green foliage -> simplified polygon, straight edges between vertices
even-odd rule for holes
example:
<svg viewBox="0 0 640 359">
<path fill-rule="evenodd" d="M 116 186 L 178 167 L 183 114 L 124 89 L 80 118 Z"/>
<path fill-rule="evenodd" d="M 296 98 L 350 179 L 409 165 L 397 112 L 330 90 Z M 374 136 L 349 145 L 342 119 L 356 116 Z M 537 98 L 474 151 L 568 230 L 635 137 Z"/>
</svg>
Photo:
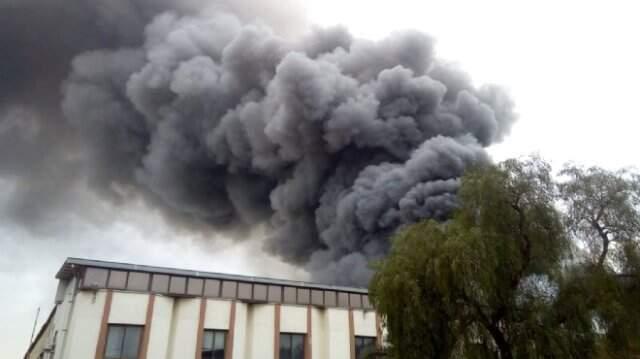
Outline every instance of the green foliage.
<svg viewBox="0 0 640 359">
<path fill-rule="evenodd" d="M 471 170 L 464 176 L 459 194 L 460 207 L 446 223 L 426 221 L 409 226 L 394 236 L 390 256 L 376 264 L 376 273 L 370 285 L 372 300 L 383 317 L 388 331 L 388 356 L 405 359 L 420 358 L 630 358 L 640 342 L 640 308 L 638 232 L 633 226 L 638 222 L 637 193 L 632 175 L 619 181 L 620 173 L 614 174 L 616 187 L 607 191 L 584 188 L 583 184 L 600 183 L 582 178 L 579 169 L 565 170 L 564 174 L 573 176 L 559 186 L 552 180 L 550 165 L 536 158 L 523 161 L 510 160 L 495 166 L 487 166 Z M 592 260 L 601 256 L 576 256 L 576 236 L 592 242 L 598 235 L 589 232 L 588 216 L 589 208 L 603 208 L 611 241 L 615 243 L 615 258 L 606 257 L 602 262 Z M 591 203 L 594 193 L 611 193 L 613 198 L 597 204 Z M 564 213 L 558 210 L 558 198 L 563 200 Z M 620 195 L 620 188 L 626 188 L 625 196 Z"/>
</svg>

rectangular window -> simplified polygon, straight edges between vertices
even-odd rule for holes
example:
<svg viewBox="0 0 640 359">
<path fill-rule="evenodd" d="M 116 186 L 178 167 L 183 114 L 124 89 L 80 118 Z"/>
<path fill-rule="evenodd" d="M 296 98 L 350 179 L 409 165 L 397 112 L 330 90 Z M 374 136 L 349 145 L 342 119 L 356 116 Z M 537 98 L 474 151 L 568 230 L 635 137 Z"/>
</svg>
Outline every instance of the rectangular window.
<svg viewBox="0 0 640 359">
<path fill-rule="evenodd" d="M 304 359 L 304 350 L 305 334 L 300 334 L 280 333 L 280 359 Z"/>
<path fill-rule="evenodd" d="M 363 359 L 367 358 L 370 354 L 374 353 L 376 348 L 376 337 L 355 336 L 355 343 L 356 359 Z"/>
<path fill-rule="evenodd" d="M 205 330 L 203 336 L 202 359 L 224 359 L 225 353 L 226 331 L 220 330 Z"/>
<path fill-rule="evenodd" d="M 109 325 L 105 354 L 105 359 L 137 359 L 139 352 L 139 345 L 141 340 L 142 330 L 142 326 L 124 325 Z"/>
</svg>

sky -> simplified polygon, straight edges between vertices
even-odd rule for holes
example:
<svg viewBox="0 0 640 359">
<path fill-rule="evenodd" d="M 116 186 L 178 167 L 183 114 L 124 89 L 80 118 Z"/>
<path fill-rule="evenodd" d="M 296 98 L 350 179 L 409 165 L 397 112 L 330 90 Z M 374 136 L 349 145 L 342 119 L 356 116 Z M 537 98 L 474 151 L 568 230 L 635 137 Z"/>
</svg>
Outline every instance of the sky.
<svg viewBox="0 0 640 359">
<path fill-rule="evenodd" d="M 536 153 L 558 166 L 569 161 L 612 168 L 640 166 L 636 142 L 640 118 L 640 108 L 636 99 L 640 80 L 640 60 L 638 8 L 634 1 L 523 1 L 473 0 L 421 1 L 399 0 L 390 1 L 330 0 L 305 1 L 307 16 L 310 22 L 323 27 L 342 23 L 357 37 L 379 39 L 394 31 L 414 28 L 435 37 L 438 56 L 456 63 L 471 75 L 476 84 L 496 83 L 508 89 L 516 104 L 519 119 L 503 142 L 488 149 L 495 161 Z M 306 273 L 263 255 L 249 241 L 238 245 L 225 240 L 203 241 L 193 234 L 180 232 L 164 223 L 160 216 L 141 204 L 124 209 L 101 203 L 100 216 L 73 215 L 68 222 L 63 234 L 35 234 L 5 222 L 0 228 L 0 304 L 4 310 L 0 317 L 0 358 L 20 358 L 27 346 L 37 307 L 41 307 L 40 324 L 52 308 L 56 284 L 54 275 L 66 257 L 74 256 L 203 270 L 304 279 Z M 11 186 L 0 179 L 0 188 Z M 103 220 L 105 214 L 114 220 Z M 1 205 L 4 191 L 0 191 Z"/>
</svg>

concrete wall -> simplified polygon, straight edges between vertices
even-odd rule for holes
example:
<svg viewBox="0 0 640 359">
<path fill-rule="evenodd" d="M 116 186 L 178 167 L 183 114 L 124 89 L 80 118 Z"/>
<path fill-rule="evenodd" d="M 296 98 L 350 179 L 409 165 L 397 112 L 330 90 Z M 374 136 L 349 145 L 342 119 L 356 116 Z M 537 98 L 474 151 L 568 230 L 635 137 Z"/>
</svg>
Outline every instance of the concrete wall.
<svg viewBox="0 0 640 359">
<path fill-rule="evenodd" d="M 146 312 L 149 299 L 149 294 L 134 293 L 118 292 L 114 292 L 108 322 L 111 324 L 121 324 L 144 325 L 146 317 Z"/>
<path fill-rule="evenodd" d="M 306 333 L 307 329 L 307 307 L 303 306 L 296 306 L 282 305 L 281 310 L 280 327 L 280 331 L 284 333 Z"/>
<path fill-rule="evenodd" d="M 231 302 L 222 300 L 213 300 L 209 299 L 206 306 L 207 308 L 205 316 L 204 325 L 203 324 L 204 329 L 209 329 L 228 330 L 229 328 L 230 311 L 231 307 Z"/>
<path fill-rule="evenodd" d="M 106 291 L 90 292 L 89 291 L 76 293 L 71 314 L 71 318 L 66 340 L 61 358 L 68 359 L 86 359 L 95 357 L 96 347 L 98 340 L 106 296 Z"/>
<path fill-rule="evenodd" d="M 197 338 L 199 318 L 200 298 L 196 299 L 174 299 L 174 304 L 172 316 L 172 323 L 170 339 L 169 354 L 168 359 L 176 359 L 195 358 L 197 343 Z"/>
<path fill-rule="evenodd" d="M 325 311 L 326 320 L 325 335 L 327 336 L 328 348 L 328 353 L 327 358 L 336 359 L 350 359 L 350 344 L 349 321 L 349 311 L 346 309 L 334 309 L 332 308 Z"/>
<path fill-rule="evenodd" d="M 149 344 L 147 354 L 147 359 L 164 359 L 168 358 L 169 347 L 171 340 L 171 332 L 174 309 L 174 299 L 172 298 L 161 296 L 156 296 L 151 320 L 152 324 L 150 330 Z"/>
<path fill-rule="evenodd" d="M 274 339 L 275 305 L 258 305 L 249 306 L 247 312 L 245 352 L 248 358 L 270 359 L 274 359 Z"/>
<path fill-rule="evenodd" d="M 354 332 L 356 336 L 364 336 L 375 337 L 377 333 L 376 332 L 376 312 L 372 311 L 353 310 L 354 326 Z"/>
<path fill-rule="evenodd" d="M 54 326 L 54 338 L 52 338 L 52 344 L 55 339 L 55 351 L 53 357 L 55 359 L 62 359 L 65 348 L 66 340 L 68 332 L 68 327 L 70 323 L 75 295 L 76 279 L 69 280 L 60 281 L 56 295 L 63 293 L 57 299 L 61 301 L 57 305 L 56 314 L 53 320 Z"/>
<path fill-rule="evenodd" d="M 201 298 L 173 297 L 157 294 L 114 291 L 108 321 L 112 324 L 126 324 L 145 325 L 150 295 L 155 296 L 153 309 L 150 316 L 148 359 L 190 359 L 196 356 Z M 233 359 L 274 359 L 275 345 L 275 304 L 252 304 L 216 299 L 207 299 L 202 325 L 204 329 L 230 330 L 231 309 L 235 307 L 233 354 Z M 47 344 L 45 339 L 51 341 L 54 331 L 61 332 L 68 318 L 68 334 L 63 347 L 56 345 L 65 352 L 56 353 L 56 359 L 94 359 L 107 294 L 107 290 L 74 292 L 75 284 L 69 283 L 63 300 L 59 305 L 51 326 L 36 345 L 38 351 Z M 311 342 L 313 359 L 350 359 L 349 309 L 311 307 Z M 280 305 L 280 332 L 293 333 L 307 333 L 307 305 Z M 376 336 L 376 316 L 374 311 L 353 310 L 354 335 Z M 38 357 L 35 349 L 29 359 Z M 65 336 L 58 334 L 58 343 Z"/>
<path fill-rule="evenodd" d="M 329 358 L 329 346 L 328 325 L 327 310 L 320 308 L 312 308 L 311 317 L 312 327 L 311 325 L 312 335 L 312 358 Z"/>
<path fill-rule="evenodd" d="M 41 329 L 42 331 L 40 335 L 32 346 L 31 350 L 27 356 L 27 359 L 38 359 L 39 355 L 47 348 L 50 346 L 54 331 L 54 322 L 49 322 L 45 327 Z M 45 354 L 45 359 L 50 359 L 49 354 Z"/>
</svg>

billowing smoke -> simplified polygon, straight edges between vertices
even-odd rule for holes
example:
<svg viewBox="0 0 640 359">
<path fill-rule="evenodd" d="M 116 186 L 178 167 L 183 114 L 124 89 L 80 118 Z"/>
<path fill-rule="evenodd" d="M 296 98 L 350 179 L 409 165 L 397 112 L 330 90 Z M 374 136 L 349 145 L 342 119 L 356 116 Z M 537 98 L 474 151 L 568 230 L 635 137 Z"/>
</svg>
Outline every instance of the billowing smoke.
<svg viewBox="0 0 640 359">
<path fill-rule="evenodd" d="M 55 84 L 63 91 L 55 104 L 33 106 L 61 112 L 60 119 L 39 128 L 63 155 L 56 155 L 54 163 L 71 162 L 103 198 L 125 202 L 132 194 L 143 198 L 180 227 L 227 233 L 241 241 L 252 227 L 267 227 L 264 249 L 288 262 L 307 267 L 316 280 L 348 284 L 364 284 L 370 275 L 367 262 L 387 252 L 389 235 L 403 225 L 425 218 L 445 219 L 456 204 L 455 194 L 462 174 L 469 166 L 489 160 L 484 148 L 502 139 L 515 119 L 511 100 L 495 86 L 475 88 L 464 73 L 435 59 L 432 38 L 417 32 L 398 33 L 376 42 L 353 38 L 344 28 L 312 29 L 299 36 L 291 29 L 272 27 L 287 16 L 268 10 L 259 17 L 247 6 L 219 3 L 212 8 L 197 1 L 170 6 L 163 2 L 130 0 L 115 3 L 131 7 L 96 8 L 113 16 L 94 15 L 104 20 L 94 31 L 102 35 L 80 34 L 74 36 L 89 36 L 88 44 L 68 50 L 65 80 Z M 4 129 L 13 117 L 3 117 L 0 136 L 5 136 Z M 134 18 L 120 17 L 134 10 L 140 15 Z M 43 151 L 30 160 L 36 161 L 50 151 Z M 95 40 L 103 36 L 106 46 Z"/>
</svg>

